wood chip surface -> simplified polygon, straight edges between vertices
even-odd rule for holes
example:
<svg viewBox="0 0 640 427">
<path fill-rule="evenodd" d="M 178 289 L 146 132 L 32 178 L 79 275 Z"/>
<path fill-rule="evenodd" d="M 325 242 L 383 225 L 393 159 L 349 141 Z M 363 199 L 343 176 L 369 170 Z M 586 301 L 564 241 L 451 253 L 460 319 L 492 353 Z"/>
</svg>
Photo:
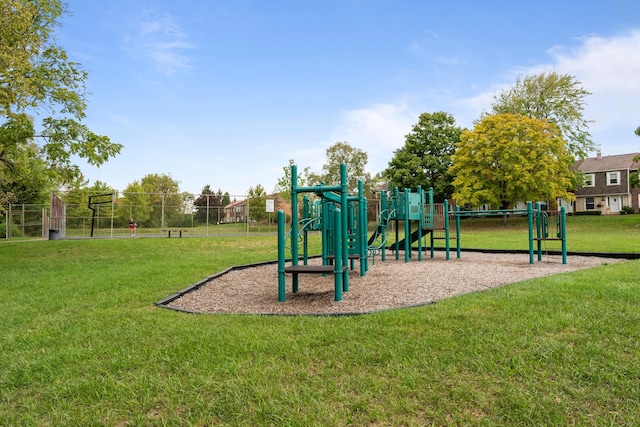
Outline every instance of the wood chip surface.
<svg viewBox="0 0 640 427">
<path fill-rule="evenodd" d="M 343 293 L 342 301 L 335 301 L 334 275 L 299 274 L 299 292 L 291 293 L 292 281 L 290 273 L 286 275 L 286 302 L 278 302 L 278 280 L 277 263 L 229 271 L 208 281 L 204 284 L 166 305 L 171 308 L 200 313 L 275 314 L 285 315 L 308 314 L 320 315 L 339 314 L 361 314 L 383 310 L 427 304 L 456 295 L 484 290 L 529 279 L 568 272 L 623 261 L 618 259 L 577 256 L 569 256 L 567 265 L 562 264 L 562 256 L 544 255 L 543 260 L 530 264 L 528 254 L 493 254 L 474 252 L 463 252 L 459 260 L 452 251 L 451 260 L 446 260 L 444 252 L 437 252 L 433 260 L 428 254 L 419 262 L 415 253 L 406 264 L 402 252 L 398 261 L 394 254 L 387 254 L 386 261 L 382 262 L 379 256 L 373 261 L 369 260 L 369 269 L 363 277 L 359 275 L 359 262 L 355 261 L 355 269 L 349 272 L 349 291 Z M 320 259 L 312 259 L 309 263 L 319 263 Z"/>
</svg>

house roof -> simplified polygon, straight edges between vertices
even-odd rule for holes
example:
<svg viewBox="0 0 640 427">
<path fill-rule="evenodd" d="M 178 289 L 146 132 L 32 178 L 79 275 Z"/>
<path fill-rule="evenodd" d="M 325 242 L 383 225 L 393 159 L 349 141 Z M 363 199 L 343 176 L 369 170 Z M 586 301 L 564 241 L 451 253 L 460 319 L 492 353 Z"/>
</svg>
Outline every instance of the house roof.
<svg viewBox="0 0 640 427">
<path fill-rule="evenodd" d="M 640 162 L 634 162 L 633 160 L 635 156 L 640 156 L 640 153 L 630 153 L 628 154 L 614 155 L 589 158 L 577 162 L 577 169 L 585 173 L 594 172 L 599 172 L 621 170 L 636 170 L 640 167 Z"/>
<path fill-rule="evenodd" d="M 234 201 L 224 207 L 226 209 L 232 208 L 239 205 L 243 205 L 246 204 L 246 199 L 242 199 L 244 200 Z"/>
</svg>

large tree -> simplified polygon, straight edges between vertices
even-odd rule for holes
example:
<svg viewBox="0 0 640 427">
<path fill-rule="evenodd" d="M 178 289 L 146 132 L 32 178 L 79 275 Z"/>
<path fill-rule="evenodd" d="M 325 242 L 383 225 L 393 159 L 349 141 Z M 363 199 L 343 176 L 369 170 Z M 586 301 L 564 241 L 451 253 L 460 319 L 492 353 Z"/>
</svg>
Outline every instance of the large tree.
<svg viewBox="0 0 640 427">
<path fill-rule="evenodd" d="M 121 215 L 128 218 L 131 214 L 139 225 L 146 227 L 168 227 L 178 223 L 181 225 L 184 215 L 193 196 L 180 192 L 179 183 L 168 174 L 148 174 L 139 181 L 135 181 L 127 186 L 123 193 L 122 208 Z"/>
<path fill-rule="evenodd" d="M 106 183 L 96 180 L 92 186 L 88 186 L 89 181 L 80 176 L 67 186 L 63 198 L 66 205 L 66 214 L 68 221 L 74 222 L 80 224 L 88 217 L 91 217 L 92 213 L 88 206 L 88 202 L 91 195 L 113 193 L 114 190 Z M 112 207 L 109 205 L 109 209 Z"/>
<path fill-rule="evenodd" d="M 209 223 L 219 223 L 223 216 L 223 208 L 230 203 L 230 197 L 228 192 L 223 194 L 221 188 L 216 192 L 212 190 L 210 185 L 208 184 L 203 187 L 200 195 L 194 200 L 195 213 L 194 220 L 198 223 L 202 224 Z"/>
<path fill-rule="evenodd" d="M 456 126 L 454 117 L 444 112 L 422 113 L 417 123 L 406 137 L 404 146 L 396 151 L 383 175 L 390 179 L 392 185 L 401 189 L 408 188 L 416 192 L 418 185 L 427 191 L 431 186 L 434 190 L 434 197 L 437 202 L 442 202 L 453 194 L 452 176 L 447 172 L 451 165 L 451 157 L 462 132 L 462 128 Z"/>
<path fill-rule="evenodd" d="M 129 218 L 133 218 L 139 227 L 160 227 L 159 220 L 154 224 L 150 221 L 154 208 L 152 199 L 154 195 L 146 192 L 145 187 L 137 180 L 132 183 L 128 184 L 118 201 L 116 211 L 116 215 L 119 220 L 128 222 Z"/>
<path fill-rule="evenodd" d="M 569 191 L 574 187 L 574 176 L 570 168 L 574 163 L 574 159 L 565 147 L 565 142 L 557 125 L 548 121 L 512 114 L 500 114 L 486 117 L 478 123 L 472 131 L 465 130 L 456 146 L 450 171 L 455 177 L 453 183 L 455 191 L 453 196 L 459 204 L 475 206 L 487 204 L 494 208 L 506 209 L 520 201 L 554 200 L 558 197 L 573 201 L 574 197 Z"/>
<path fill-rule="evenodd" d="M 326 150 L 326 163 L 323 165 L 321 174 L 309 173 L 306 178 L 307 185 L 319 185 L 322 181 L 327 185 L 338 185 L 340 182 L 340 165 L 345 162 L 347 169 L 347 184 L 349 193 L 353 194 L 357 193 L 358 185 L 359 180 L 363 181 L 363 186 L 367 197 L 372 185 L 372 180 L 370 174 L 365 170 L 368 160 L 368 154 L 362 150 L 351 146 L 346 142 L 337 142 Z"/>
<path fill-rule="evenodd" d="M 583 115 L 586 97 L 592 93 L 584 89 L 574 76 L 551 71 L 527 76 L 517 79 L 514 85 L 500 92 L 494 99 L 491 112 L 484 115 L 505 114 L 519 114 L 527 117 L 552 121 L 558 126 L 566 143 L 568 151 L 576 158 L 583 159 L 596 149 L 588 129 L 589 124 L 593 121 L 585 119 Z"/>
<path fill-rule="evenodd" d="M 52 186 L 68 183 L 80 175 L 80 169 L 74 162 L 76 158 L 83 158 L 90 164 L 99 166 L 121 151 L 121 145 L 112 143 L 108 137 L 95 134 L 82 121 L 85 117 L 87 97 L 86 82 L 88 74 L 79 63 L 71 61 L 63 48 L 56 44 L 53 32 L 60 23 L 61 16 L 66 13 L 65 5 L 58 0 L 1 0 L 0 5 L 0 117 L 3 122 L 0 126 L 0 190 L 7 198 L 12 189 L 22 186 Z"/>
</svg>

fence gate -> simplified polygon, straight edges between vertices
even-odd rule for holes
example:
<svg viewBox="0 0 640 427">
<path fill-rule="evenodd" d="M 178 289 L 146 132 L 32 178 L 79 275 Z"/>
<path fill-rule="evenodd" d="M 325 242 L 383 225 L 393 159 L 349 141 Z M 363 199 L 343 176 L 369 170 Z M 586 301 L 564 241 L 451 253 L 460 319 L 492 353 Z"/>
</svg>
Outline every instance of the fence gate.
<svg viewBox="0 0 640 427">
<path fill-rule="evenodd" d="M 66 205 L 54 192 L 50 192 L 50 211 L 49 230 L 58 230 L 59 236 L 64 238 L 66 234 Z"/>
</svg>

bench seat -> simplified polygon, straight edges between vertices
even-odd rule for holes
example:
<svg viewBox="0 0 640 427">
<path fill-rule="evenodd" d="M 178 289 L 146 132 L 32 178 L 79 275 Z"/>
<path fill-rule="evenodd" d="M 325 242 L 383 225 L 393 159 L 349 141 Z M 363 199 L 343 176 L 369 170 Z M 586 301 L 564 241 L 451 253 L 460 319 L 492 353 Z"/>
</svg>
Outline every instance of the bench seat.
<svg viewBox="0 0 640 427">
<path fill-rule="evenodd" d="M 334 273 L 334 265 L 299 265 L 293 266 L 285 267 L 285 273 L 306 274 L 330 274 Z M 343 271 L 347 271 L 347 267 L 342 267 Z"/>
</svg>

